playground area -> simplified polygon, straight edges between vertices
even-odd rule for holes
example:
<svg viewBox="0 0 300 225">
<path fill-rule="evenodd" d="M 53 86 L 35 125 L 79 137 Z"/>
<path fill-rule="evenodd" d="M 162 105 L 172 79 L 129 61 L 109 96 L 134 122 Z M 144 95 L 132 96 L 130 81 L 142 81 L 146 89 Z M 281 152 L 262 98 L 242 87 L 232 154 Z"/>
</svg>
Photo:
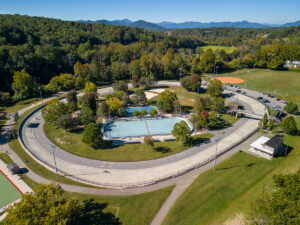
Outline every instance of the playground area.
<svg viewBox="0 0 300 225">
<path fill-rule="evenodd" d="M 0 191 L 1 189 L 0 196 L 0 209 L 10 204 L 18 199 L 22 196 L 22 194 L 14 185 L 4 173 L 0 170 Z"/>
<path fill-rule="evenodd" d="M 229 83 L 234 84 L 243 83 L 244 81 L 243 79 L 232 77 L 217 77 L 215 78 L 219 80 L 223 83 Z"/>
</svg>

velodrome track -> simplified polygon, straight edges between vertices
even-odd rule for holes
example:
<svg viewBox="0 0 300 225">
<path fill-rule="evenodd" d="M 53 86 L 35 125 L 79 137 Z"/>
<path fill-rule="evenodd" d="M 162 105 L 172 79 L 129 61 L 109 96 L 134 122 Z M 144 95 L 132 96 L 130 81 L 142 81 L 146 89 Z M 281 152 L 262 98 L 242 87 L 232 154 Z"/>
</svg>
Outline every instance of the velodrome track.
<svg viewBox="0 0 300 225">
<path fill-rule="evenodd" d="M 66 152 L 56 146 L 54 150 L 55 151 L 56 165 L 60 172 L 70 177 L 70 178 L 99 186 L 110 188 L 123 188 L 149 185 L 179 175 L 208 162 L 212 160 L 215 156 L 216 144 L 214 140 L 221 138 L 218 143 L 217 154 L 221 154 L 237 144 L 243 141 L 258 129 L 258 120 L 249 118 L 242 118 L 231 127 L 215 135 L 211 142 L 195 147 L 174 155 L 159 159 L 140 162 L 109 162 L 89 159 L 77 156 Z M 20 128 L 20 140 L 29 154 L 34 154 L 37 161 L 52 170 L 55 167 L 53 158 L 51 145 L 54 145 L 47 138 L 44 133 L 42 128 L 44 123 L 39 110 L 25 119 L 23 124 Z M 253 99 L 244 95 L 236 94 L 239 100 L 246 104 L 253 113 L 261 115 L 265 113 L 265 106 Z M 98 89 L 99 94 L 106 94 L 112 92 L 111 88 Z M 160 85 L 173 85 L 180 86 L 179 82 L 159 82 Z"/>
</svg>

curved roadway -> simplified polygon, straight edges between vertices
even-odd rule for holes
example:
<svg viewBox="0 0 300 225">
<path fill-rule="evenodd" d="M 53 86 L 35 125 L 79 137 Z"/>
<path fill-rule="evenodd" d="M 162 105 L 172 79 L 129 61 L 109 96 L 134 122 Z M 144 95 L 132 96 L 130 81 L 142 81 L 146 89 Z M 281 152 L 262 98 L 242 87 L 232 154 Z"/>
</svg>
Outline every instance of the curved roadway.
<svg viewBox="0 0 300 225">
<path fill-rule="evenodd" d="M 52 148 L 53 143 L 48 140 L 43 131 L 43 127 L 44 121 L 41 115 L 41 109 L 27 119 L 24 124 L 21 131 L 23 143 L 30 152 L 37 156 L 42 161 L 46 162 L 52 166 L 55 166 L 52 151 L 55 150 L 55 159 L 57 168 L 67 174 L 72 178 L 101 186 L 115 188 L 121 188 L 137 186 L 142 186 L 150 184 L 175 176 L 188 170 L 214 157 L 217 148 L 217 155 L 225 151 L 231 146 L 240 142 L 245 139 L 258 128 L 258 120 L 247 118 L 243 118 L 239 120 L 231 127 L 219 132 L 216 132 L 214 138 L 209 142 L 189 149 L 180 153 L 159 159 L 139 162 L 111 162 L 95 160 L 82 157 L 71 154 L 63 150 L 58 147 Z M 256 114 L 263 115 L 265 112 L 265 107 L 257 101 L 244 95 L 236 94 L 241 102 L 245 103 L 248 109 Z M 107 94 L 112 92 L 112 88 L 105 88 L 97 90 L 99 95 Z M 158 84 L 167 85 L 180 85 L 179 82 L 161 82 Z M 219 140 L 217 144 L 214 140 Z"/>
</svg>

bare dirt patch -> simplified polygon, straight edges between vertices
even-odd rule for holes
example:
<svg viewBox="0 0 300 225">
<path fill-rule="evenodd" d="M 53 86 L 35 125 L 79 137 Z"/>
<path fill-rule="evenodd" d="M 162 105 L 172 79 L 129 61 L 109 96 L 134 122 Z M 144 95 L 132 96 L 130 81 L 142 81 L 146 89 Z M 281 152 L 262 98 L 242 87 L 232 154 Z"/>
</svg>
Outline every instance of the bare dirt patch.
<svg viewBox="0 0 300 225">
<path fill-rule="evenodd" d="M 236 83 L 234 84 L 239 83 L 243 83 L 244 81 L 243 79 L 231 77 L 217 77 L 216 79 L 220 80 L 222 83 Z"/>
</svg>

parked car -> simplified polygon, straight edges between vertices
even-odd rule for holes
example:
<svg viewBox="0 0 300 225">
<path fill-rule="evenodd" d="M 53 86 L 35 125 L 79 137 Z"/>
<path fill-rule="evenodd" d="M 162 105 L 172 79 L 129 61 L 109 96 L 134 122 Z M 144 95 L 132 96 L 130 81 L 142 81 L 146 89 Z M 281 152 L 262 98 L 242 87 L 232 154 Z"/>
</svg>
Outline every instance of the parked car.
<svg viewBox="0 0 300 225">
<path fill-rule="evenodd" d="M 238 90 L 235 92 L 240 93 L 241 93 L 241 90 Z"/>
<path fill-rule="evenodd" d="M 268 93 L 268 97 L 273 98 L 275 97 L 271 95 L 269 94 Z"/>
<path fill-rule="evenodd" d="M 257 97 L 257 100 L 262 100 L 264 98 L 260 97 Z"/>
<path fill-rule="evenodd" d="M 282 100 L 280 98 L 276 98 L 277 102 L 278 101 Z"/>
<path fill-rule="evenodd" d="M 284 100 L 280 100 L 281 103 L 286 104 L 288 103 Z"/>
<path fill-rule="evenodd" d="M 240 92 L 244 95 L 248 94 L 244 91 Z"/>
</svg>

